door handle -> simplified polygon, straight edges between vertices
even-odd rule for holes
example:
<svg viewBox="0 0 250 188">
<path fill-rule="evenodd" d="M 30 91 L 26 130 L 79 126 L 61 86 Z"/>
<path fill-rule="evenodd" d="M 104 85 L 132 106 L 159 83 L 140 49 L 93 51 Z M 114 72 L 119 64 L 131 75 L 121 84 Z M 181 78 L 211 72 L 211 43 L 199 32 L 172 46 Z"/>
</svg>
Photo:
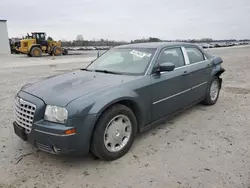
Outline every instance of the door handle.
<svg viewBox="0 0 250 188">
<path fill-rule="evenodd" d="M 184 71 L 182 75 L 183 75 L 183 76 L 188 74 L 188 71 Z"/>
</svg>

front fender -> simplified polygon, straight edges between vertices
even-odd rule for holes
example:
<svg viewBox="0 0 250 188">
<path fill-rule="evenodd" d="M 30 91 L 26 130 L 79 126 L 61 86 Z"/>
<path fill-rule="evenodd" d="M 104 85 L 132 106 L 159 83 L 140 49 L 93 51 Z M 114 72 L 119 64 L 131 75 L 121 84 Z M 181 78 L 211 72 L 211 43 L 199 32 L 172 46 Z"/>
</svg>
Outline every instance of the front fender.
<svg viewBox="0 0 250 188">
<path fill-rule="evenodd" d="M 92 114 L 101 114 L 106 109 L 110 106 L 114 104 L 120 102 L 118 101 L 128 100 L 132 101 L 137 104 L 140 109 L 141 109 L 142 105 L 140 102 L 138 94 L 132 91 L 126 91 L 125 90 L 118 92 L 114 93 L 111 95 L 104 96 L 99 99 L 91 109 L 89 113 Z"/>
<path fill-rule="evenodd" d="M 92 95 L 87 96 L 83 96 L 69 103 L 66 107 L 69 113 L 69 115 L 68 113 L 69 118 L 77 118 L 89 115 L 90 114 L 100 114 L 111 105 L 123 100 L 128 100 L 132 101 L 137 104 L 139 109 L 143 109 L 143 103 L 140 99 L 139 95 L 136 92 L 129 90 L 118 88 L 119 89 L 111 88 L 109 90 L 101 93 L 101 91 Z"/>
<path fill-rule="evenodd" d="M 33 44 L 29 46 L 28 52 L 30 52 L 31 51 L 33 47 L 39 47 L 40 49 L 40 45 L 38 44 Z"/>
</svg>

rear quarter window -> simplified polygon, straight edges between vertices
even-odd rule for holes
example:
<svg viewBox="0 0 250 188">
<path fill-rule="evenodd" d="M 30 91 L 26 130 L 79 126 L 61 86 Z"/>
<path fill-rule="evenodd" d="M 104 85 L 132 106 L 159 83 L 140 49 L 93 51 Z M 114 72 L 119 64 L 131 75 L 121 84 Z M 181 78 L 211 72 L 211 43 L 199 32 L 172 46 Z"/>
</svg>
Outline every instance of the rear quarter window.
<svg viewBox="0 0 250 188">
<path fill-rule="evenodd" d="M 190 64 L 191 64 L 203 61 L 205 60 L 205 56 L 204 55 L 198 48 L 192 47 L 187 47 L 189 48 L 185 48 L 187 52 L 187 54 L 189 58 Z"/>
</svg>

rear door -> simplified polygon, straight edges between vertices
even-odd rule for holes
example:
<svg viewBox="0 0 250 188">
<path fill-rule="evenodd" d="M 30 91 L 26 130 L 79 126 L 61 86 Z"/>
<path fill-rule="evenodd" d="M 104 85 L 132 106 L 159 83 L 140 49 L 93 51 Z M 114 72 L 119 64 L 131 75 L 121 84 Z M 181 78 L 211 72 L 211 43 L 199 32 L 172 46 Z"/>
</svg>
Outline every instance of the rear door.
<svg viewBox="0 0 250 188">
<path fill-rule="evenodd" d="M 189 103 L 190 103 L 194 102 L 204 97 L 206 92 L 207 87 L 211 78 L 212 65 L 210 61 L 206 57 L 203 53 L 199 48 L 194 46 L 189 46 L 191 47 L 186 47 L 183 49 L 185 54 L 188 59 L 187 62 L 188 60 L 189 73 L 187 78 L 188 80 L 188 87 L 191 88 L 191 92 L 190 92 L 188 97 Z"/>
</svg>

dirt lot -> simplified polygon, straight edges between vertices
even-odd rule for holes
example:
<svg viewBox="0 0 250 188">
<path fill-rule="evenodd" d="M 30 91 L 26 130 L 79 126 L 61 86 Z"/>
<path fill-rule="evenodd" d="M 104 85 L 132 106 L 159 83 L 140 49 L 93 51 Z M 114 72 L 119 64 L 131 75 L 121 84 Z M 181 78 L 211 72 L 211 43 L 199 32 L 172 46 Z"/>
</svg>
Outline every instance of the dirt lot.
<svg viewBox="0 0 250 188">
<path fill-rule="evenodd" d="M 0 97 L 1 104 L 0 115 L 0 187 L 65 187 L 78 188 L 82 187 L 95 188 L 106 188 L 121 187 L 128 188 L 137 187 L 141 188 L 150 187 L 163 188 L 172 187 L 220 187 L 242 187 L 246 188 L 250 187 L 250 47 L 239 48 L 210 50 L 212 54 L 221 56 L 224 60 L 224 67 L 226 71 L 223 76 L 224 84 L 217 104 L 209 107 L 198 105 L 175 117 L 166 123 L 139 135 L 131 151 L 119 160 L 112 162 L 105 162 L 94 159 L 88 156 L 84 158 L 77 158 L 51 155 L 37 150 L 14 135 L 12 126 L 13 116 L 12 118 L 13 97 L 23 84 L 30 82 L 42 77 L 60 73 L 85 66 L 88 60 L 84 56 L 61 58 L 54 60 L 43 58 L 39 60 L 23 59 L 19 65 L 18 60 L 8 57 L 0 57 L 0 84 L 1 88 Z M 9 68 L 13 65 L 17 68 Z"/>
</svg>

